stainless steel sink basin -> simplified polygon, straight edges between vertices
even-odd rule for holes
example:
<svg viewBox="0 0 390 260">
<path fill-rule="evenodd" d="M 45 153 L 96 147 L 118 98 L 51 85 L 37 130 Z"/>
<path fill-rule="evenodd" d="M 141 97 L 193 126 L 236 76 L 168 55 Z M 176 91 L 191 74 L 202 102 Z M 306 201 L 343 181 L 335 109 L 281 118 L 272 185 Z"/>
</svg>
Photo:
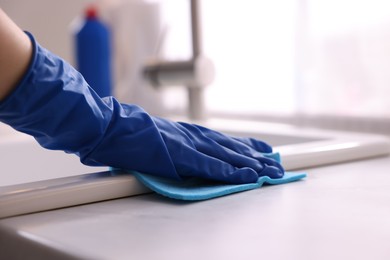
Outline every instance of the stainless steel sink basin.
<svg viewBox="0 0 390 260">
<path fill-rule="evenodd" d="M 0 181 L 0 218 L 33 212 L 115 198 L 151 192 L 142 185 L 131 175 L 118 172 L 108 172 L 106 167 L 95 168 L 84 166 L 80 163 L 77 157 L 57 151 L 48 151 L 41 148 L 31 137 L 12 131 L 6 127 L 0 125 L 0 148 L 2 171 L 2 177 Z M 201 122 L 195 122 L 205 126 L 235 136 L 244 136 L 256 138 L 270 143 L 276 152 L 280 152 L 284 167 L 288 170 L 294 170 L 347 161 L 387 155 L 390 151 L 390 142 L 388 138 L 383 136 L 297 128 L 289 125 L 269 124 L 256 122 L 224 120 L 208 120 Z"/>
</svg>

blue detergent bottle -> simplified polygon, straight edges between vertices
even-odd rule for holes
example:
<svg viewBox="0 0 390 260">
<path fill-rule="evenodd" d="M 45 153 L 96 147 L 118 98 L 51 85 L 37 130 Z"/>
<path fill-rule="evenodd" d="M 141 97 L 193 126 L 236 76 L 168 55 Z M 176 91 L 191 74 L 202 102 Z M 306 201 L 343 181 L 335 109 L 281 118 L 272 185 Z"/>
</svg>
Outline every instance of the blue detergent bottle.
<svg viewBox="0 0 390 260">
<path fill-rule="evenodd" d="M 95 6 L 91 6 L 86 9 L 84 22 L 80 28 L 76 33 L 75 38 L 76 44 L 75 48 L 76 54 L 76 60 L 78 69 L 88 83 L 100 97 L 110 96 L 111 94 L 112 83 L 111 72 L 111 45 L 110 41 L 111 39 L 110 32 L 107 26 L 98 19 L 97 10 Z"/>
</svg>

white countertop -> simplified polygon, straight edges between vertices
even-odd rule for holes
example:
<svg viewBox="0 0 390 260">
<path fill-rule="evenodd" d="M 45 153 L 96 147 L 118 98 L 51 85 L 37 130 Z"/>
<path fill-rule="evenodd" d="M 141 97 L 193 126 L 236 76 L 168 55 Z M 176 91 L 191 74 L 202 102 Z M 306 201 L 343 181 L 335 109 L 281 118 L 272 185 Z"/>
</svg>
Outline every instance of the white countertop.
<svg viewBox="0 0 390 260">
<path fill-rule="evenodd" d="M 390 156 L 304 170 L 309 174 L 305 180 L 283 185 L 263 187 L 259 189 L 202 202 L 184 202 L 171 200 L 155 194 L 149 194 L 10 218 L 0 220 L 0 259 L 15 259 L 26 257 L 30 259 L 66 259 L 77 258 L 100 259 L 289 259 L 377 259 L 390 259 Z"/>
</svg>

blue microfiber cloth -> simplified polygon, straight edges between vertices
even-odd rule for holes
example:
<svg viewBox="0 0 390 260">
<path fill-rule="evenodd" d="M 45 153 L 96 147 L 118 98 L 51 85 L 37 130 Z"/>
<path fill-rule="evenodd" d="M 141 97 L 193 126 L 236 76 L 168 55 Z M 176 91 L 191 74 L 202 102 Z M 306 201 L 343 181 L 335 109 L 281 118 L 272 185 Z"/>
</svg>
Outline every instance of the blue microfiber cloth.
<svg viewBox="0 0 390 260">
<path fill-rule="evenodd" d="M 130 171 L 137 179 L 147 187 L 159 194 L 173 199 L 193 201 L 204 200 L 210 199 L 248 190 L 259 188 L 264 184 L 283 184 L 302 179 L 302 178 L 306 177 L 306 173 L 286 172 L 282 178 L 274 179 L 267 176 L 259 177 L 256 183 L 240 184 L 228 184 L 197 178 L 188 178 L 180 181 L 133 171 Z M 263 153 L 264 156 L 271 158 L 279 162 L 281 161 L 280 154 L 278 153 Z"/>
<path fill-rule="evenodd" d="M 276 179 L 272 179 L 267 176 L 260 177 L 256 183 L 242 184 L 237 185 L 231 184 L 225 184 L 197 178 L 192 178 L 181 181 L 145 174 L 137 172 L 131 172 L 139 181 L 152 190 L 159 194 L 173 199 L 194 201 L 210 199 L 238 192 L 259 188 L 265 183 L 268 184 L 282 184 L 298 180 L 306 177 L 306 173 L 300 173 L 286 172 L 282 178 Z"/>
</svg>

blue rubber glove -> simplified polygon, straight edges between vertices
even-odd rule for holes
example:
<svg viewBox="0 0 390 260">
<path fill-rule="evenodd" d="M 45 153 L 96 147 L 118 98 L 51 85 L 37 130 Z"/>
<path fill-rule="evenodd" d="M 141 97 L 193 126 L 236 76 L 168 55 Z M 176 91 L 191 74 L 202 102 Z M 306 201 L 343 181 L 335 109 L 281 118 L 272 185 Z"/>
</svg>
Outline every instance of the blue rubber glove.
<svg viewBox="0 0 390 260">
<path fill-rule="evenodd" d="M 266 143 L 249 138 L 234 138 L 201 126 L 185 123 L 173 122 L 159 118 L 153 118 L 163 138 L 175 166 L 181 176 L 194 176 L 221 181 L 229 183 L 243 183 L 256 182 L 259 177 L 264 176 L 268 176 L 272 178 L 279 178 L 283 177 L 284 170 L 280 164 L 276 161 L 263 155 L 262 153 L 272 153 L 272 148 Z"/>
<path fill-rule="evenodd" d="M 273 178 L 282 178 L 284 171 L 280 164 L 274 160 L 266 157 L 261 154 L 272 152 L 272 148 L 263 142 L 250 139 L 230 137 L 209 129 L 192 124 L 178 123 L 150 116 L 136 105 L 120 104 L 114 97 L 101 98 L 90 88 L 81 75 L 70 65 L 36 43 L 33 37 L 29 34 L 34 47 L 33 58 L 28 70 L 14 92 L 0 104 L 0 120 L 19 131 L 32 135 L 45 148 L 64 151 L 78 155 L 82 163 L 93 166 L 111 166 L 176 179 L 183 177 L 197 177 L 230 183 L 245 183 L 256 182 L 259 176 L 269 176 Z"/>
</svg>

